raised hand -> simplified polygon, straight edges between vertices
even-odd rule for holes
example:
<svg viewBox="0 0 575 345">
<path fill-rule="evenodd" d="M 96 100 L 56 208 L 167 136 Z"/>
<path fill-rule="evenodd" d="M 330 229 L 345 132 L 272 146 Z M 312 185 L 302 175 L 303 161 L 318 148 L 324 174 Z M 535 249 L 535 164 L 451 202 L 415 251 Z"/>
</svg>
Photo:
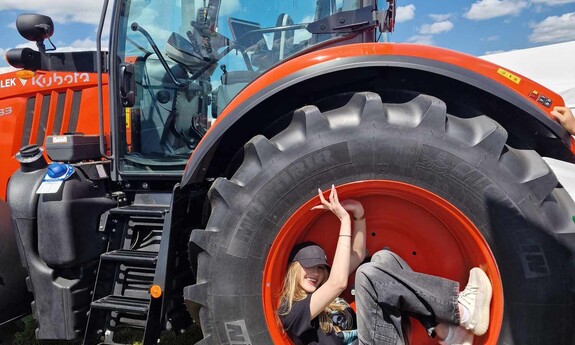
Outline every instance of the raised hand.
<svg viewBox="0 0 575 345">
<path fill-rule="evenodd" d="M 575 135 L 575 118 L 571 110 L 567 107 L 563 107 L 557 106 L 549 113 L 572 135 Z"/>
<path fill-rule="evenodd" d="M 312 210 L 322 209 L 331 211 L 335 215 L 341 220 L 349 217 L 349 213 L 339 200 L 337 192 L 334 185 L 332 185 L 331 190 L 329 197 L 329 201 L 324 198 L 323 193 L 320 188 L 318 190 L 318 194 L 322 205 L 319 205 L 312 207 Z M 350 208 L 357 208 L 357 205 L 351 206 L 351 203 L 345 202 Z"/>
</svg>

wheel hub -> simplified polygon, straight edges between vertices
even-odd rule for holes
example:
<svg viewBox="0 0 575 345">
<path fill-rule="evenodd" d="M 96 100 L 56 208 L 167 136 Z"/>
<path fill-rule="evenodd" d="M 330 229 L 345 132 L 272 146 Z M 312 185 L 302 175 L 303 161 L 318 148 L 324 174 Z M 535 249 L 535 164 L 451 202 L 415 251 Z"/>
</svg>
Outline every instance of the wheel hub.
<svg viewBox="0 0 575 345">
<path fill-rule="evenodd" d="M 496 344 L 503 319 L 503 291 L 501 279 L 497 265 L 488 244 L 480 232 L 470 220 L 452 204 L 437 195 L 419 187 L 401 182 L 385 180 L 370 180 L 345 184 L 337 187 L 340 200 L 351 198 L 361 201 L 365 209 L 367 225 L 367 244 L 368 254 L 372 254 L 381 249 L 387 248 L 399 254 L 416 271 L 448 278 L 459 282 L 461 291 L 466 284 L 469 269 L 475 266 L 480 266 L 486 271 L 492 282 L 493 288 L 493 299 L 491 309 L 491 321 L 488 333 L 480 338 L 482 344 Z M 311 207 L 319 204 L 319 198 L 315 197 L 307 202 L 295 212 L 280 230 L 269 251 L 264 271 L 262 296 L 266 322 L 274 344 L 291 343 L 277 323 L 275 315 L 279 294 L 287 266 L 290 250 L 295 244 L 305 241 L 315 241 L 326 250 L 328 261 L 332 261 L 337 239 L 339 224 L 336 217 L 325 211 L 312 211 Z M 413 344 L 432 344 L 422 327 L 414 321 Z M 350 302 L 352 297 L 348 290 L 344 297 Z M 353 287 L 353 276 L 347 286 Z"/>
</svg>

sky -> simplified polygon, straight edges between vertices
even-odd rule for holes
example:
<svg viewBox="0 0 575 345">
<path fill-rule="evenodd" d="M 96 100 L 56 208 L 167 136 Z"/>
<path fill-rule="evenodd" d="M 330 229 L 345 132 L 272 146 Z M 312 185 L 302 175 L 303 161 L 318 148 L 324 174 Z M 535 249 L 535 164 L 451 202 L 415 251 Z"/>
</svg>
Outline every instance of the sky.
<svg viewBox="0 0 575 345">
<path fill-rule="evenodd" d="M 394 42 L 406 42 L 431 45 L 447 48 L 478 56 L 534 47 L 575 40 L 575 0 L 397 0 L 396 28 L 389 38 Z M 7 49 L 25 46 L 35 47 L 35 44 L 28 43 L 17 33 L 15 24 L 17 16 L 21 13 L 39 13 L 51 16 L 55 24 L 55 32 L 51 39 L 60 50 L 95 50 L 96 33 L 103 0 L 81 0 L 77 1 L 63 0 L 0 0 L 0 55 L 4 56 Z M 5 60 L 0 58 L 0 74 L 10 69 Z M 312 0 L 291 0 L 295 1 L 314 1 Z M 103 45 L 107 45 L 107 36 Z"/>
</svg>

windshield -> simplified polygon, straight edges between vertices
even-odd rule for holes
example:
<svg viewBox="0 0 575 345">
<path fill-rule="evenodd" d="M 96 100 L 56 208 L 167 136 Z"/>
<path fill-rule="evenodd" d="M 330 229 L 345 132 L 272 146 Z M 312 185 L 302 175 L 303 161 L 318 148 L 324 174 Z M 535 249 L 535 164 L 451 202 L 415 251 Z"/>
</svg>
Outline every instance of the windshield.
<svg viewBox="0 0 575 345">
<path fill-rule="evenodd" d="M 124 28 L 125 36 L 119 38 L 119 59 L 133 64 L 136 87 L 134 106 L 125 108 L 125 134 L 120 143 L 120 170 L 127 173 L 174 172 L 183 170 L 189 156 L 207 129 L 237 93 L 264 71 L 283 60 L 312 45 L 336 36 L 331 34 L 313 35 L 306 29 L 307 24 L 335 13 L 359 8 L 361 1 L 327 0 L 307 1 L 265 0 L 209 0 L 132 0 L 126 2 L 120 20 L 120 27 Z"/>
</svg>

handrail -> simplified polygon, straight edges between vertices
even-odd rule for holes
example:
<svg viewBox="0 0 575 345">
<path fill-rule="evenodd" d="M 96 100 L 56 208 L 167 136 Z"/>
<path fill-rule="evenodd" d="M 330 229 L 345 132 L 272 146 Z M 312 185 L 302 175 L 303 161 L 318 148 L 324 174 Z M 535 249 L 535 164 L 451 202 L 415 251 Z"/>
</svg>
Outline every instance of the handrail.
<svg viewBox="0 0 575 345">
<path fill-rule="evenodd" d="M 97 55 L 96 58 L 97 70 L 98 92 L 98 105 L 99 127 L 99 147 L 101 156 L 107 159 L 113 159 L 113 154 L 110 156 L 107 155 L 105 146 L 104 127 L 103 95 L 102 68 L 102 58 L 101 41 L 104 24 L 105 19 L 109 0 L 104 0 L 100 21 L 98 27 L 96 42 Z"/>
</svg>

